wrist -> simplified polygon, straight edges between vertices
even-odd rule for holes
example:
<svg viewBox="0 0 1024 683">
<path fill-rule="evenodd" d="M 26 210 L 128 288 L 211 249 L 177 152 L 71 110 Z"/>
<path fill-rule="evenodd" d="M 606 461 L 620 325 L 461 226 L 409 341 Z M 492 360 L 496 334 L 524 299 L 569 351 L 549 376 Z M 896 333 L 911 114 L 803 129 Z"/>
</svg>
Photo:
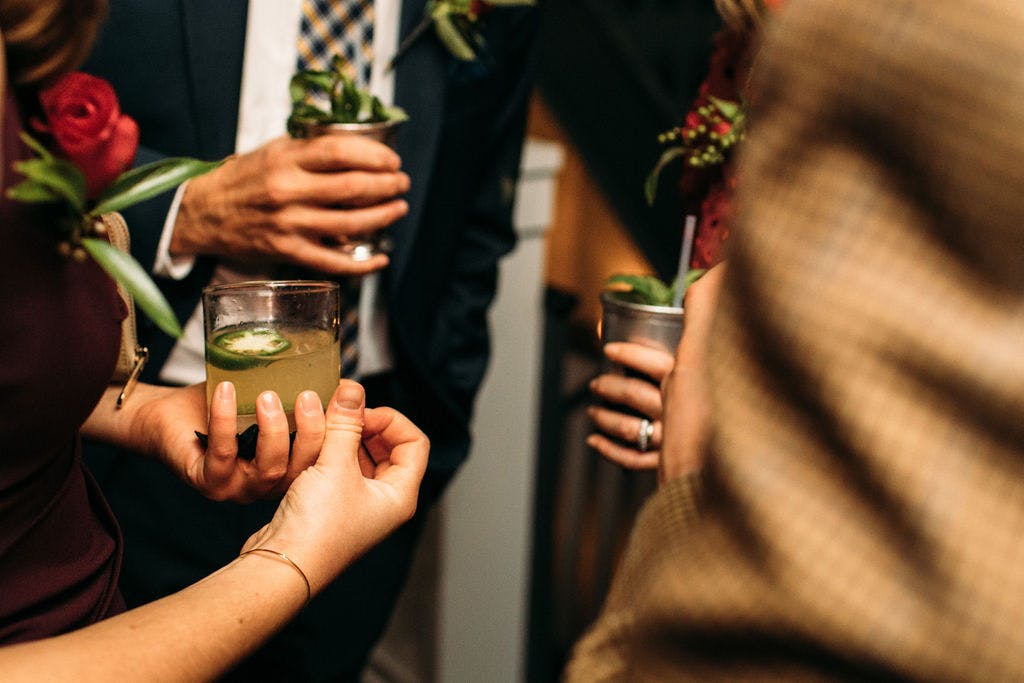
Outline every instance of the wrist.
<svg viewBox="0 0 1024 683">
<path fill-rule="evenodd" d="M 305 589 L 305 598 L 303 606 L 307 605 L 311 599 L 312 595 L 312 588 L 308 577 L 301 567 L 290 557 L 284 553 L 268 547 L 257 547 L 242 551 L 237 559 L 241 560 L 251 556 L 258 556 L 273 561 L 283 563 L 291 568 L 300 577 Z"/>
</svg>

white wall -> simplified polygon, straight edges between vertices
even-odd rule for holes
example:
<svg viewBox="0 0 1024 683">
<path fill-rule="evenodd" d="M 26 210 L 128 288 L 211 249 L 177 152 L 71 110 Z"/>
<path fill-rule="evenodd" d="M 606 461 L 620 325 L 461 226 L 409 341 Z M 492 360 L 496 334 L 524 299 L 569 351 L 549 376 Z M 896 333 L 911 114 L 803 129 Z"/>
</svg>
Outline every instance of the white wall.
<svg viewBox="0 0 1024 683">
<path fill-rule="evenodd" d="M 479 396 L 473 426 L 474 444 L 471 455 L 444 497 L 441 507 L 437 680 L 443 682 L 487 681 L 493 683 L 524 680 L 531 541 L 540 380 L 542 362 L 544 236 L 551 219 L 555 175 L 562 164 L 561 148 L 551 143 L 530 140 L 526 146 L 514 214 L 520 242 L 514 252 L 502 262 L 498 295 L 490 314 L 493 344 L 491 364 Z"/>
</svg>

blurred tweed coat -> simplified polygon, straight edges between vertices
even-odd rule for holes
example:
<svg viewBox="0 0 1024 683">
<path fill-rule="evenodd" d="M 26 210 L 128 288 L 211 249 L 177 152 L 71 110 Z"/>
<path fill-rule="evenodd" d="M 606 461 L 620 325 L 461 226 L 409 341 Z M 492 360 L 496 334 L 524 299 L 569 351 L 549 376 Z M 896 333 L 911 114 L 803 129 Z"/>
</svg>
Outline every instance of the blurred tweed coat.
<svg viewBox="0 0 1024 683">
<path fill-rule="evenodd" d="M 705 471 L 698 478 L 674 480 L 650 500 L 639 518 L 601 618 L 577 647 L 568 680 L 809 679 L 1024 680 L 1024 3 L 1019 0 L 791 0 L 769 28 L 754 74 L 754 124 L 741 160 L 739 217 L 725 290 L 713 329 L 709 364 L 714 434 Z"/>
</svg>

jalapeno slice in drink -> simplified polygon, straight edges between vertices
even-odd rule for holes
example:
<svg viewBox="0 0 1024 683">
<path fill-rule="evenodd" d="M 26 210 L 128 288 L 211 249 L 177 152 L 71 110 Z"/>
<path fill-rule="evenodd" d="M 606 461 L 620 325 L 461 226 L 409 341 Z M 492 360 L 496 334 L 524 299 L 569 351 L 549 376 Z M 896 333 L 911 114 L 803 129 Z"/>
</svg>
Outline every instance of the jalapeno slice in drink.
<svg viewBox="0 0 1024 683">
<path fill-rule="evenodd" d="M 290 348 L 291 342 L 275 330 L 267 327 L 255 327 L 223 333 L 217 337 L 206 347 L 207 359 L 210 364 L 225 370 L 240 370 L 267 365 L 273 361 L 273 357 Z"/>
</svg>

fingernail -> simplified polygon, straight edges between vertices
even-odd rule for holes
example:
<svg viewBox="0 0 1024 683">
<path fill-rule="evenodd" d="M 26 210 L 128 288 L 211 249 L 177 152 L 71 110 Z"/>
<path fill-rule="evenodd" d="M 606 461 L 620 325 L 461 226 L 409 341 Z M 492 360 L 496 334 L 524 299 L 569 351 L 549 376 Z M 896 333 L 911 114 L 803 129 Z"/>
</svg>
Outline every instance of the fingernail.
<svg viewBox="0 0 1024 683">
<path fill-rule="evenodd" d="M 311 416 L 315 416 L 322 413 L 322 403 L 319 396 L 316 392 L 307 390 L 301 393 L 297 402 L 299 407 L 305 415 Z"/>
<path fill-rule="evenodd" d="M 363 392 L 361 387 L 358 383 L 350 381 L 342 380 L 335 392 L 333 398 L 333 402 L 339 407 L 348 410 L 356 410 L 361 407 L 363 398 Z"/>
<path fill-rule="evenodd" d="M 258 399 L 265 412 L 274 412 L 283 410 L 279 397 L 273 392 L 268 391 L 260 394 Z"/>
<path fill-rule="evenodd" d="M 216 386 L 214 394 L 214 401 L 223 407 L 231 410 L 235 410 L 236 402 L 235 390 L 234 385 L 230 382 L 221 382 Z"/>
<path fill-rule="evenodd" d="M 596 391 L 596 390 L 598 383 L 597 379 L 595 378 L 590 381 L 588 386 L 591 391 Z"/>
</svg>

